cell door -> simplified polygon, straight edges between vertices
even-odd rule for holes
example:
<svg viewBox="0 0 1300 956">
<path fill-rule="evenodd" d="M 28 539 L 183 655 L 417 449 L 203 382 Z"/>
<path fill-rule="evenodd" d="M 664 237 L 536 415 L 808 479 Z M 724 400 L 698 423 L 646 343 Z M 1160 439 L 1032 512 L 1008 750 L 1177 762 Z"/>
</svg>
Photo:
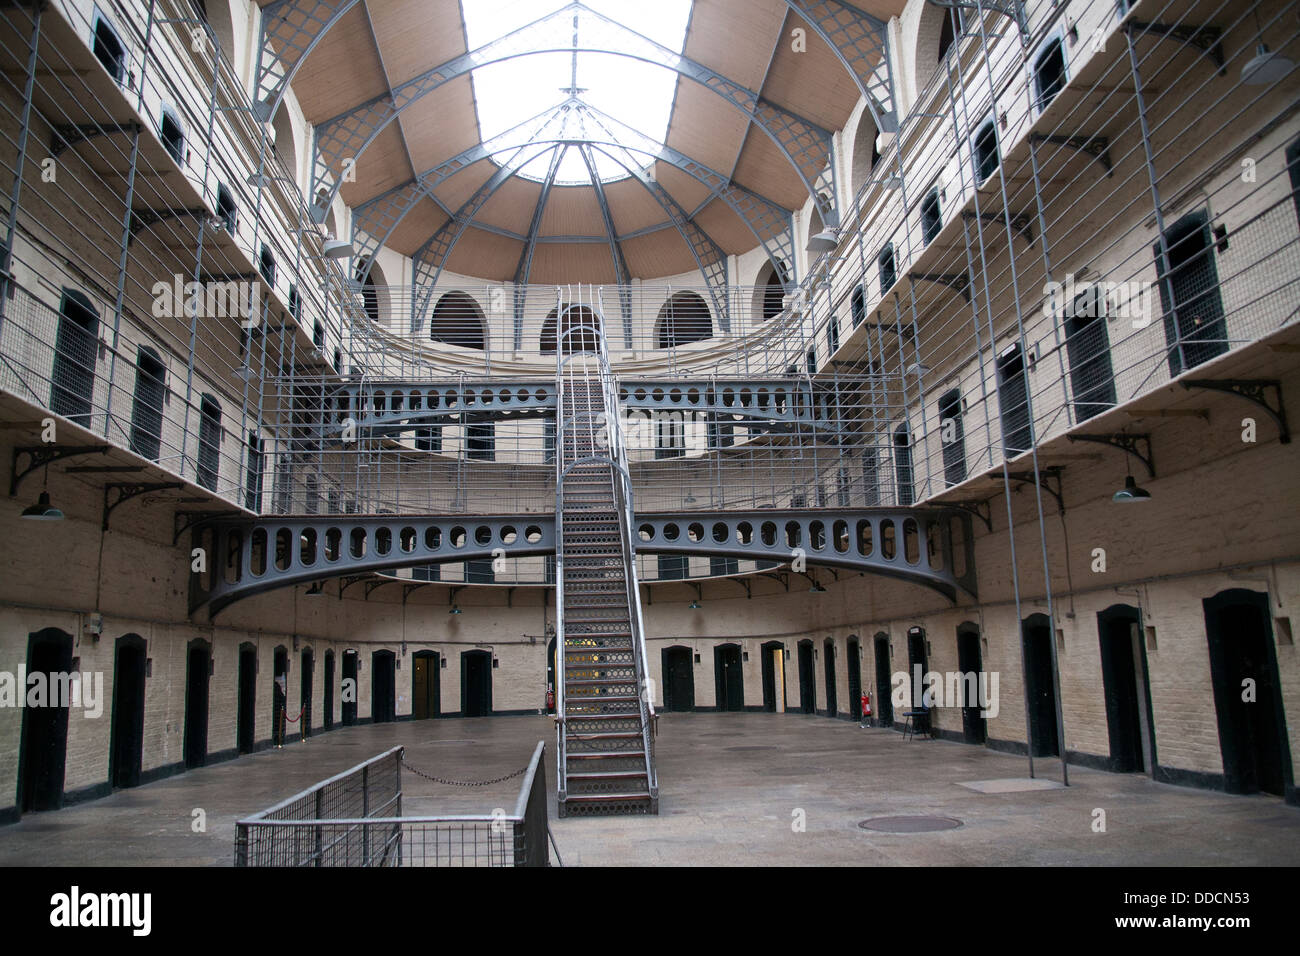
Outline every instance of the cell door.
<svg viewBox="0 0 1300 956">
<path fill-rule="evenodd" d="M 1056 702 L 1051 653 L 1051 628 L 1045 615 L 1034 615 L 1024 621 L 1022 630 L 1025 666 L 1025 691 L 1029 700 L 1029 731 L 1031 752 L 1034 757 L 1059 756 L 1058 729 L 1056 714 Z"/>
<path fill-rule="evenodd" d="M 324 660 L 323 678 L 324 684 L 323 711 L 323 727 L 327 730 L 332 728 L 334 724 L 335 678 L 335 659 L 333 651 L 327 651 Z"/>
<path fill-rule="evenodd" d="M 1144 730 L 1147 726 L 1148 692 L 1144 652 L 1139 635 L 1139 616 L 1136 608 L 1118 605 L 1098 614 L 1099 641 L 1112 770 L 1119 772 L 1134 772 L 1148 769 Z"/>
<path fill-rule="evenodd" d="M 492 709 L 492 693 L 491 652 L 477 650 L 462 653 L 462 714 L 466 717 L 490 716 Z"/>
<path fill-rule="evenodd" d="M 134 787 L 140 785 L 142 768 L 145 706 L 146 662 L 146 643 L 138 635 L 126 635 L 117 640 L 115 648 L 114 681 L 110 751 L 110 783 L 115 788 Z"/>
<path fill-rule="evenodd" d="M 959 669 L 963 677 L 962 686 L 965 690 L 962 711 L 964 740 L 968 743 L 983 744 L 987 737 L 986 720 L 983 716 L 979 691 L 983 684 L 981 637 L 975 625 L 964 625 L 958 629 L 957 636 Z M 973 681 L 969 675 L 974 675 Z"/>
<path fill-rule="evenodd" d="M 716 700 L 718 711 L 741 711 L 744 707 L 742 663 L 741 650 L 738 645 L 722 645 L 714 648 L 715 665 Z"/>
<path fill-rule="evenodd" d="M 195 768 L 206 764 L 210 694 L 211 656 L 210 646 L 201 640 L 190 643 L 187 654 L 186 698 L 185 702 L 184 759 L 187 768 Z"/>
<path fill-rule="evenodd" d="M 1203 602 L 1226 788 L 1231 793 L 1265 792 L 1282 795 L 1294 779 L 1266 594 L 1233 588 Z"/>
<path fill-rule="evenodd" d="M 255 647 L 250 644 L 241 645 L 239 656 L 239 669 L 237 715 L 237 746 L 239 753 L 251 753 L 255 745 L 255 736 L 257 655 Z"/>
<path fill-rule="evenodd" d="M 888 639 L 885 635 L 879 635 L 874 639 L 875 657 L 876 691 L 875 711 L 880 727 L 890 727 L 893 723 L 893 711 L 890 655 Z"/>
<path fill-rule="evenodd" d="M 344 651 L 342 665 L 342 726 L 352 726 L 356 724 L 357 717 L 359 685 L 358 678 L 358 655 L 355 650 Z"/>
<path fill-rule="evenodd" d="M 372 653 L 372 671 L 371 684 L 372 706 L 372 720 L 376 723 L 394 722 L 396 717 L 395 672 L 395 654 L 389 650 L 379 650 Z"/>
<path fill-rule="evenodd" d="M 860 646 L 858 640 L 849 640 L 847 647 L 847 668 L 849 703 L 848 711 L 853 720 L 860 720 L 862 716 L 861 703 L 862 688 L 861 674 Z"/>
<path fill-rule="evenodd" d="M 46 700 L 47 707 L 22 707 L 21 752 L 19 770 L 19 808 L 21 812 L 53 810 L 61 807 L 65 774 L 69 709 L 65 700 Z M 28 636 L 27 676 L 39 673 L 46 674 L 46 688 L 51 687 L 49 675 L 71 674 L 73 642 L 71 635 L 53 627 Z"/>
<path fill-rule="evenodd" d="M 798 646 L 799 677 L 800 691 L 800 703 L 802 712 L 806 714 L 814 714 L 816 710 L 815 683 L 815 676 L 813 656 L 813 646 L 811 641 L 801 641 Z"/>
<path fill-rule="evenodd" d="M 838 701 L 836 681 L 835 652 L 834 641 L 826 640 L 823 647 L 826 688 L 827 710 L 828 716 L 835 717 L 838 709 Z"/>
</svg>

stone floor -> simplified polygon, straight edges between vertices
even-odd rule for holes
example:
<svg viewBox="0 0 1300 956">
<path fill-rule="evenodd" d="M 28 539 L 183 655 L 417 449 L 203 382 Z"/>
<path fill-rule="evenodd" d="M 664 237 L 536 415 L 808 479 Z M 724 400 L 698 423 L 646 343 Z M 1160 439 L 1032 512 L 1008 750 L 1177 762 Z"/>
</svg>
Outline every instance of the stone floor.
<svg viewBox="0 0 1300 956">
<path fill-rule="evenodd" d="M 1300 863 L 1300 811 L 1271 796 L 1234 796 L 1154 783 L 1144 776 L 1111 774 L 1070 767 L 1070 788 L 1023 789 L 1016 781 L 1027 776 L 1027 760 L 956 743 L 905 739 L 893 731 L 860 729 L 856 724 L 812 716 L 747 714 L 664 715 L 658 741 L 661 811 L 659 817 L 555 819 L 551 795 L 552 831 L 565 864 L 956 865 L 1251 865 Z M 52 813 L 32 814 L 0 830 L 0 865 L 230 865 L 235 821 L 396 744 L 405 745 L 409 764 L 446 778 L 490 779 L 525 765 L 538 739 L 548 743 L 548 785 L 555 786 L 553 722 L 548 718 L 504 717 L 365 726 L 340 730 L 276 751 L 266 751 Z M 513 808 L 519 780 L 473 790 L 433 784 L 404 773 L 406 813 L 490 813 L 494 807 Z M 869 818 L 928 814 L 960 820 L 962 826 L 939 832 L 895 833 L 861 829 L 858 823 Z M 1059 779 L 1059 762 L 1039 761 L 1040 777 Z M 206 833 L 191 832 L 194 809 L 206 811 Z M 1105 811 L 1105 833 L 1093 832 L 1098 809 Z"/>
</svg>

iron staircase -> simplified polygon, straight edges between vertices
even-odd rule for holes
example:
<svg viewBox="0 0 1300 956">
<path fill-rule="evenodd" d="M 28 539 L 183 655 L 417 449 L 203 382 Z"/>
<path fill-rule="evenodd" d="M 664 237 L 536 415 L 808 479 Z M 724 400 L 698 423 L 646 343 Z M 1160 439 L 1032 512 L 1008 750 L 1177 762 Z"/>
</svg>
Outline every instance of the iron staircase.
<svg viewBox="0 0 1300 956">
<path fill-rule="evenodd" d="M 556 310 L 561 326 L 557 340 L 556 539 L 557 672 L 556 687 L 558 815 L 653 814 L 659 810 L 653 747 L 655 715 L 647 677 L 644 635 L 632 535 L 632 505 L 617 389 L 610 369 L 598 304 L 575 314 L 587 317 L 566 325 L 566 317 L 575 313 L 572 297 Z"/>
</svg>

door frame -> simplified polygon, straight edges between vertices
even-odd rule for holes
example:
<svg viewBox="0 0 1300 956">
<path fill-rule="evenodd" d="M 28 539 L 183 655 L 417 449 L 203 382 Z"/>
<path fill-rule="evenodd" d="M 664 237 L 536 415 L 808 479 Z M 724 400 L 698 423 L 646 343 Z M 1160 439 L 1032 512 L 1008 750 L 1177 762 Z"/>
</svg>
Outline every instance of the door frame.
<svg viewBox="0 0 1300 956">
<path fill-rule="evenodd" d="M 1253 606 L 1260 614 L 1264 628 L 1265 665 L 1274 688 L 1274 718 L 1277 733 L 1283 782 L 1283 799 L 1290 804 L 1300 803 L 1296 788 L 1283 700 L 1283 688 L 1278 667 L 1269 593 L 1231 587 L 1202 600 L 1211 670 L 1211 677 L 1223 766 L 1224 790 L 1229 793 L 1240 792 L 1228 789 L 1232 781 L 1229 776 L 1227 755 L 1223 750 L 1226 729 L 1230 729 L 1226 713 L 1226 699 L 1229 689 L 1225 685 L 1226 676 L 1216 664 L 1216 655 L 1222 655 L 1223 637 L 1219 630 L 1221 612 L 1235 606 Z"/>
<path fill-rule="evenodd" d="M 35 672 L 32 667 L 33 652 L 39 644 L 57 644 L 62 663 L 66 662 L 66 671 L 70 672 L 74 648 L 73 636 L 57 627 L 49 627 L 28 634 L 26 662 L 28 675 Z M 27 776 L 31 769 L 28 765 L 27 755 L 30 727 L 28 719 L 31 708 L 24 706 L 22 710 L 16 785 L 16 799 L 15 804 L 18 814 L 34 811 L 24 811 L 24 796 Z M 67 742 L 69 709 L 57 708 L 63 710 L 61 756 L 61 778 L 57 787 L 57 795 L 52 800 L 52 806 L 42 809 L 60 809 L 63 805 L 64 787 L 66 780 Z M 18 689 L 26 695 L 27 687 Z"/>
<path fill-rule="evenodd" d="M 461 703 L 460 707 L 461 715 L 465 717 L 472 716 L 467 712 L 469 659 L 486 659 L 486 713 L 478 716 L 491 716 L 494 710 L 493 701 L 492 661 L 493 657 L 492 651 L 480 649 L 461 651 Z"/>
<path fill-rule="evenodd" d="M 139 786 L 143 775 L 145 704 L 147 690 L 147 671 L 148 649 L 146 640 L 136 633 L 128 633 L 117 638 L 114 643 L 113 691 L 109 751 L 109 784 L 111 789 L 121 789 Z M 138 762 L 132 769 L 130 781 L 120 786 L 116 783 L 118 771 L 118 748 L 124 720 L 132 715 L 124 714 L 118 692 L 122 686 L 121 675 L 121 652 L 125 648 L 140 652 L 140 695 L 138 717 L 134 718 L 137 723 Z"/>
<path fill-rule="evenodd" d="M 715 707 L 718 712 L 743 712 L 745 708 L 744 699 L 743 649 L 739 643 L 732 641 L 714 645 Z M 734 710 L 730 705 L 730 685 L 725 683 L 725 658 L 734 652 L 736 667 L 739 677 L 739 707 Z"/>
<path fill-rule="evenodd" d="M 441 692 L 440 681 L 441 659 L 440 652 L 426 649 L 412 653 L 412 719 L 416 719 L 415 714 L 415 688 L 416 660 L 424 660 L 427 674 L 426 679 L 426 700 L 428 693 L 427 688 L 431 682 L 433 689 L 433 707 L 431 712 L 421 719 L 432 719 L 441 717 Z"/>
<path fill-rule="evenodd" d="M 256 729 L 256 681 L 259 670 L 259 658 L 257 644 L 250 642 L 243 642 L 239 645 L 237 659 L 236 704 L 236 752 L 239 754 L 255 752 L 257 748 Z M 253 664 L 251 679 L 248 683 L 252 693 L 252 698 L 245 703 L 244 696 L 244 683 L 243 664 L 246 652 L 251 654 Z M 250 718 L 249 745 L 247 750 L 242 747 L 241 732 L 245 705 L 247 706 Z"/>
<path fill-rule="evenodd" d="M 958 668 L 963 676 L 963 682 L 961 686 L 965 687 L 964 676 L 968 672 L 962 660 L 962 647 L 963 639 L 974 640 L 978 660 L 978 666 L 975 679 L 977 692 L 982 685 L 982 676 L 984 672 L 982 637 L 978 624 L 971 621 L 964 621 L 957 626 L 956 633 Z M 963 742 L 974 745 L 984 745 L 987 741 L 987 719 L 981 715 L 980 702 L 977 697 L 974 708 L 964 701 L 962 709 L 962 726 Z"/>
<path fill-rule="evenodd" d="M 211 697 L 211 680 L 213 669 L 213 652 L 212 643 L 202 638 L 195 638 L 186 643 L 186 676 L 184 708 L 183 752 L 182 759 L 187 768 L 204 767 L 207 763 Z M 191 762 L 194 757 L 191 747 L 192 741 L 195 736 L 190 729 L 190 718 L 191 656 L 195 650 L 202 651 L 206 656 L 207 666 L 202 676 L 204 688 L 203 701 L 203 728 L 201 757 L 195 762 Z"/>
<path fill-rule="evenodd" d="M 1113 621 L 1126 621 L 1136 628 L 1134 659 L 1136 689 L 1139 695 L 1138 706 L 1139 725 L 1137 729 L 1139 747 L 1144 764 L 1143 772 L 1146 776 L 1155 777 L 1157 755 L 1154 716 L 1151 697 L 1149 669 L 1143 630 L 1141 608 L 1117 602 L 1097 613 L 1099 649 L 1101 655 L 1101 643 L 1104 639 L 1106 625 Z M 1104 654 L 1101 658 L 1104 694 L 1106 687 L 1106 674 Z M 1109 731 L 1110 714 L 1108 709 L 1107 714 L 1108 735 Z"/>
</svg>

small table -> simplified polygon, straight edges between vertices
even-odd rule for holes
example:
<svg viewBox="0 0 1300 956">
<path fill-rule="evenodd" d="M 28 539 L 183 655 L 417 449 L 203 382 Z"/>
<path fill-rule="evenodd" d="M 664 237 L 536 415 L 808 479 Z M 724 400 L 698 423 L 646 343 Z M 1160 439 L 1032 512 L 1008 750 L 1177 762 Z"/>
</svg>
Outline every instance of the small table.
<svg viewBox="0 0 1300 956">
<path fill-rule="evenodd" d="M 914 738 L 919 731 L 933 738 L 931 727 L 929 709 L 923 708 L 918 710 L 905 711 L 903 715 L 906 719 L 904 730 L 905 739 Z"/>
</svg>

